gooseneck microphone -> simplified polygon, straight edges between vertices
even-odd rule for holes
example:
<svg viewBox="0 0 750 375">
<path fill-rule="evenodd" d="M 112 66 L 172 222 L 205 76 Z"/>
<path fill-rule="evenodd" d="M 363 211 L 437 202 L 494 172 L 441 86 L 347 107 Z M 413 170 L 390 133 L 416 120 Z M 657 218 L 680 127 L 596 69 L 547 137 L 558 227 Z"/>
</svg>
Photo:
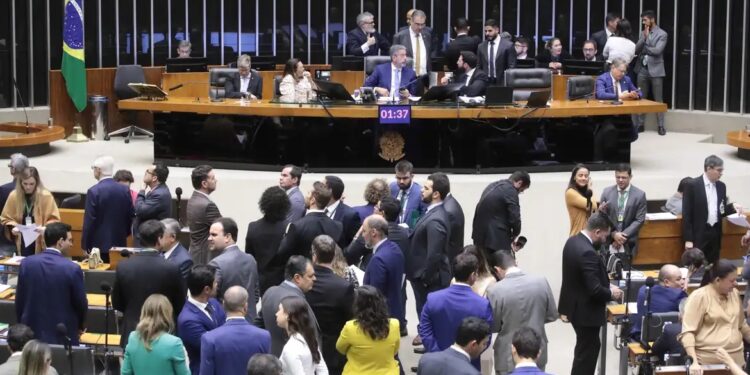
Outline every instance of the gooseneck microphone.
<svg viewBox="0 0 750 375">
<path fill-rule="evenodd" d="M 25 124 L 26 134 L 30 134 L 30 127 L 25 103 L 18 87 L 17 82 L 14 75 L 13 77 L 13 75 L 11 76 L 14 88 L 21 103 L 21 106 L 25 116 Z"/>
<path fill-rule="evenodd" d="M 57 323 L 56 328 L 57 332 L 60 337 L 63 338 L 64 347 L 67 352 L 67 354 L 70 370 L 70 374 L 74 374 L 74 368 L 72 350 L 72 343 L 71 339 L 68 335 L 68 331 L 66 325 L 63 323 Z"/>
<path fill-rule="evenodd" d="M 177 202 L 176 203 L 177 208 L 176 217 L 178 222 L 181 226 L 180 216 L 181 218 L 180 212 L 181 200 L 181 196 L 183 192 L 182 188 L 181 187 L 177 187 L 175 191 L 176 195 Z M 179 234 L 174 234 L 177 235 Z"/>
</svg>

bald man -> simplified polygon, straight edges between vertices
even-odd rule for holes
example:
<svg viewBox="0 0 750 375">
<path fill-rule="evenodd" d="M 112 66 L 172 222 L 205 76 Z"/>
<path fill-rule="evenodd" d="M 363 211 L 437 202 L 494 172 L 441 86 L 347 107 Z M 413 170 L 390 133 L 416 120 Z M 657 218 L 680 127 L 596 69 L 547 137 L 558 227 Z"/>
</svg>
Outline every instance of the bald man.
<svg viewBox="0 0 750 375">
<path fill-rule="evenodd" d="M 687 283 L 682 277 L 681 271 L 677 266 L 670 264 L 665 264 L 660 270 L 658 276 L 658 283 L 651 290 L 651 300 L 648 308 L 645 304 L 647 296 L 645 284 L 639 289 L 637 301 L 637 315 L 631 331 L 631 337 L 635 339 L 640 339 L 642 319 L 648 309 L 652 313 L 675 312 L 679 312 L 679 304 L 682 299 L 687 297 L 686 289 Z"/>
</svg>

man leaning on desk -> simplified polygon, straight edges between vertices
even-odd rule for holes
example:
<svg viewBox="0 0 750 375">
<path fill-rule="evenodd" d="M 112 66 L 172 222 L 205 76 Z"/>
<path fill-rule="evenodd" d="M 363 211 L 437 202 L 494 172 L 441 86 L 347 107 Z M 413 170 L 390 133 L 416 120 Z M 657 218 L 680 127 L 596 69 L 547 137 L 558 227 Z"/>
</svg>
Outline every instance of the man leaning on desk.
<svg viewBox="0 0 750 375">
<path fill-rule="evenodd" d="M 390 97 L 396 99 L 403 98 L 407 98 L 415 93 L 416 87 L 416 74 L 414 70 L 406 65 L 407 58 L 406 47 L 402 45 L 393 45 L 390 49 L 391 62 L 378 65 L 370 76 L 366 78 L 364 86 L 368 87 L 372 87 L 376 94 L 382 97 Z"/>
<path fill-rule="evenodd" d="M 225 84 L 225 96 L 228 98 L 240 98 L 244 96 L 250 99 L 262 99 L 262 77 L 255 71 L 251 70 L 251 56 L 244 54 L 238 57 L 237 63 L 238 73 L 233 76 L 231 80 L 227 80 Z"/>
</svg>

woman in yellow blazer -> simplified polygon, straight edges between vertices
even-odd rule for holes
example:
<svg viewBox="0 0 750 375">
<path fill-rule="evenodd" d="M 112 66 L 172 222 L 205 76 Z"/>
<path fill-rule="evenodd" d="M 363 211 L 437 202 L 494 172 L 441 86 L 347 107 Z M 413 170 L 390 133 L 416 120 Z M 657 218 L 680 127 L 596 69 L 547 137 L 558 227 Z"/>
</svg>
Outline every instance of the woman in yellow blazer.
<svg viewBox="0 0 750 375">
<path fill-rule="evenodd" d="M 38 225 L 37 231 L 42 233 L 47 223 L 60 221 L 59 210 L 51 193 L 45 189 L 40 179 L 38 171 L 35 167 L 29 167 L 24 169 L 17 179 L 15 190 L 10 193 L 0 216 L 0 222 L 4 227 L 6 237 L 10 238 L 8 231 L 16 237 L 17 248 L 20 249 L 20 255 L 29 256 L 44 250 L 43 234 L 37 238 L 36 243 L 28 246 L 23 246 L 22 237 L 16 226 L 20 224 L 34 224 Z"/>
<path fill-rule="evenodd" d="M 596 211 L 598 207 L 598 202 L 594 196 L 591 186 L 591 182 L 589 169 L 584 164 L 579 164 L 573 169 L 565 195 L 565 200 L 570 219 L 570 227 L 569 236 L 574 236 L 584 229 L 588 220 L 592 213 Z"/>
<path fill-rule="evenodd" d="M 347 357 L 347 362 L 343 371 L 344 375 L 353 374 L 384 375 L 399 374 L 399 365 L 395 357 L 399 350 L 400 336 L 399 323 L 397 319 L 389 319 L 388 312 L 384 296 L 373 286 L 366 285 L 356 289 L 354 307 L 354 319 L 347 322 L 341 332 L 336 344 L 336 349 Z"/>
</svg>

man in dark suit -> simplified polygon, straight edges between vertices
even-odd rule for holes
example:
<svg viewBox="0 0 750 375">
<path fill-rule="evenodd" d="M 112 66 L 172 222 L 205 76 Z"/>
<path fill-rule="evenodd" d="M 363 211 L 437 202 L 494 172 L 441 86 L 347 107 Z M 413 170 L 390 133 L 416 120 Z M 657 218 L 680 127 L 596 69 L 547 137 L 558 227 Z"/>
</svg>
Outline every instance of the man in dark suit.
<svg viewBox="0 0 750 375">
<path fill-rule="evenodd" d="M 341 200 L 345 187 L 343 181 L 337 176 L 330 176 L 325 176 L 325 185 L 331 190 L 332 198 L 325 210 L 328 217 L 342 224 L 342 234 L 339 244 L 343 250 L 350 244 L 361 225 L 361 221 L 356 211 L 351 207 L 347 205 Z"/>
<path fill-rule="evenodd" d="M 227 290 L 224 296 L 224 305 L 227 314 L 226 323 L 202 336 L 201 341 L 200 375 L 246 374 L 249 359 L 256 354 L 270 353 L 271 345 L 271 338 L 268 331 L 255 327 L 249 323 L 245 319 L 250 301 L 246 290 L 240 286 L 233 286 Z"/>
<path fill-rule="evenodd" d="M 193 265 L 193 261 L 187 249 L 185 249 L 179 241 L 178 236 L 180 232 L 180 226 L 178 221 L 172 218 L 162 219 L 161 222 L 165 228 L 163 245 L 160 250 L 163 258 L 176 265 L 177 265 L 183 280 L 187 281 L 190 270 Z"/>
<path fill-rule="evenodd" d="M 463 85 L 459 91 L 459 95 L 463 95 L 471 97 L 476 96 L 481 96 L 485 95 L 486 89 L 489 83 L 489 79 L 486 73 L 481 70 L 476 68 L 478 61 L 475 53 L 468 51 L 462 51 L 459 56 L 457 62 L 457 69 L 454 76 L 450 78 L 444 76 L 441 80 L 441 84 L 456 83 L 460 83 Z"/>
<path fill-rule="evenodd" d="M 274 262 L 278 264 L 286 264 L 287 259 L 293 255 L 302 255 L 309 258 L 311 246 L 313 239 L 319 235 L 324 234 L 328 235 L 339 243 L 342 235 L 343 228 L 341 223 L 333 220 L 326 215 L 324 211 L 330 201 L 332 194 L 330 189 L 328 189 L 324 183 L 317 181 L 313 184 L 313 188 L 308 195 L 307 202 L 310 208 L 304 217 L 292 223 L 287 227 L 287 231 L 282 241 Z"/>
<path fill-rule="evenodd" d="M 237 63 L 238 73 L 225 83 L 225 96 L 228 98 L 237 98 L 262 99 L 262 86 L 263 88 L 262 76 L 256 71 L 251 69 L 251 56 L 244 54 L 238 57 Z"/>
<path fill-rule="evenodd" d="M 374 16 L 369 12 L 363 12 L 357 16 L 356 21 L 358 27 L 348 32 L 347 37 L 347 54 L 357 56 L 377 56 L 380 51 L 381 56 L 387 54 L 390 44 L 386 38 L 376 31 L 375 27 Z"/>
<path fill-rule="evenodd" d="M 401 324 L 405 324 L 405 312 L 402 305 L 402 289 L 405 271 L 405 262 L 403 253 L 396 243 L 388 239 L 389 227 L 388 222 L 381 216 L 375 214 L 365 219 L 362 230 L 362 236 L 367 247 L 375 252 L 366 268 L 363 281 L 363 285 L 370 285 L 378 289 L 386 298 L 390 317 L 399 320 Z"/>
<path fill-rule="evenodd" d="M 681 301 L 687 297 L 686 291 L 684 290 L 685 284 L 680 268 L 672 264 L 667 264 L 662 266 L 658 274 L 658 283 L 648 291 L 648 286 L 644 285 L 639 288 L 637 298 L 637 308 L 630 335 L 635 340 L 640 340 L 642 328 L 642 321 L 647 312 L 654 313 L 678 312 Z M 647 294 L 650 294 L 650 301 L 647 301 Z"/>
<path fill-rule="evenodd" d="M 105 263 L 109 263 L 109 250 L 113 247 L 123 247 L 127 245 L 127 238 L 131 233 L 131 228 L 134 211 L 133 205 L 129 189 L 125 186 L 116 182 L 112 178 L 114 167 L 114 159 L 110 156 L 103 156 L 96 159 L 92 166 L 94 176 L 99 182 L 87 190 L 86 197 L 85 212 L 81 247 L 88 252 L 95 248 L 99 248 L 102 259 Z"/>
<path fill-rule="evenodd" d="M 487 19 L 485 23 L 484 31 L 485 39 L 478 47 L 477 51 L 479 64 L 478 65 L 480 69 L 487 73 L 491 84 L 495 84 L 504 85 L 504 76 L 505 70 L 515 68 L 516 64 L 516 53 L 513 42 L 500 37 L 500 26 L 498 22 L 492 19 Z"/>
<path fill-rule="evenodd" d="M 208 247 L 209 228 L 214 221 L 222 216 L 216 204 L 211 200 L 209 196 L 216 188 L 217 182 L 213 168 L 208 165 L 199 165 L 192 170 L 191 175 L 191 179 L 194 190 L 192 195 L 188 201 L 186 210 L 187 222 L 190 232 L 190 243 L 189 250 L 195 264 L 207 264 L 210 259 L 210 255 Z"/>
<path fill-rule="evenodd" d="M 619 14 L 610 12 L 606 15 L 605 20 L 605 29 L 595 32 L 591 37 L 596 43 L 598 49 L 597 54 L 601 59 L 602 53 L 609 37 L 614 36 L 617 25 L 620 19 Z"/>
<path fill-rule="evenodd" d="M 63 338 L 57 330 L 57 325 L 61 323 L 65 325 L 67 331 L 66 336 L 70 338 L 72 345 L 78 345 L 80 335 L 84 330 L 84 322 L 88 308 L 88 303 L 84 286 L 83 273 L 80 267 L 66 258 L 72 245 L 71 226 L 60 222 L 46 224 L 44 235 L 45 243 L 50 246 L 41 253 L 28 257 L 21 263 L 16 290 L 15 304 L 17 321 L 28 326 L 34 331 L 36 339 L 51 344 L 64 344 Z"/>
<path fill-rule="evenodd" d="M 624 100 L 637 100 L 641 98 L 641 92 L 632 82 L 626 73 L 627 73 L 628 64 L 622 58 L 614 58 L 610 66 L 610 71 L 599 76 L 596 81 L 596 88 L 595 93 L 596 99 L 617 101 Z"/>
<path fill-rule="evenodd" d="M 469 23 L 467 19 L 463 17 L 458 17 L 455 22 L 453 29 L 456 34 L 456 38 L 450 41 L 445 52 L 445 59 L 446 65 L 450 71 L 456 71 L 458 67 L 456 62 L 458 59 L 462 51 L 469 51 L 476 54 L 478 46 L 481 42 L 479 37 L 469 35 L 470 29 Z"/>
<path fill-rule="evenodd" d="M 287 226 L 285 219 L 290 207 L 289 199 L 284 191 L 276 186 L 271 186 L 264 191 L 259 202 L 259 208 L 263 215 L 261 219 L 248 224 L 245 242 L 245 251 L 256 259 L 258 266 L 260 291 L 259 295 L 263 295 L 267 289 L 283 281 L 284 264 L 275 265 L 272 261 L 278 250 Z"/>
<path fill-rule="evenodd" d="M 464 318 L 473 316 L 484 320 L 492 327 L 493 313 L 489 301 L 485 298 L 476 294 L 471 287 L 476 280 L 476 273 L 478 266 L 478 260 L 473 254 L 463 253 L 457 256 L 454 268 L 455 282 L 445 289 L 430 293 L 420 315 L 419 334 L 427 352 L 435 352 L 445 350 L 453 344 L 456 338 L 456 333 Z M 480 364 L 478 359 L 471 362 L 480 371 Z"/>
<path fill-rule="evenodd" d="M 583 57 L 583 61 L 595 62 L 599 61 L 600 62 L 605 62 L 604 58 L 598 54 L 598 48 L 603 48 L 603 46 L 599 47 L 596 42 L 597 41 L 591 40 L 585 40 L 582 47 Z"/>
<path fill-rule="evenodd" d="M 509 374 L 514 375 L 550 375 L 537 367 L 536 361 L 541 352 L 541 348 L 543 343 L 543 339 L 538 332 L 529 327 L 521 327 L 513 334 L 512 345 L 512 356 L 515 363 L 515 369 Z"/>
<path fill-rule="evenodd" d="M 461 323 L 456 333 L 455 345 L 451 346 L 443 351 L 427 353 L 420 358 L 417 375 L 453 375 L 457 374 L 466 375 L 478 375 L 481 373 L 469 362 L 474 359 L 478 359 L 481 354 L 486 348 L 491 337 L 490 326 L 485 320 L 475 317 L 466 317 Z"/>
<path fill-rule="evenodd" d="M 411 282 L 416 301 L 417 315 L 421 317 L 423 307 L 427 299 L 427 294 L 445 288 L 450 284 L 451 276 L 450 262 L 447 256 L 449 250 L 450 226 L 450 218 L 443 206 L 443 202 L 448 193 L 449 183 L 444 174 L 432 174 L 426 179 L 421 193 L 423 202 L 428 205 L 426 213 L 420 218 L 411 234 L 410 252 L 407 256 L 407 276 Z M 421 340 L 415 338 L 414 344 L 418 346 Z"/>
<path fill-rule="evenodd" d="M 289 198 L 291 206 L 287 214 L 286 221 L 289 223 L 293 222 L 303 217 L 306 211 L 306 205 L 305 198 L 299 187 L 302 175 L 302 169 L 297 166 L 289 164 L 284 166 L 281 172 L 279 180 L 279 185 L 286 193 Z"/>
<path fill-rule="evenodd" d="M 405 224 L 410 228 L 414 228 L 416 222 L 425 211 L 425 207 L 422 201 L 420 184 L 413 181 L 413 164 L 407 160 L 401 159 L 395 166 L 395 181 L 389 184 L 392 197 L 397 199 L 401 207 L 398 219 L 398 224 Z"/>
<path fill-rule="evenodd" d="M 176 321 L 181 311 L 186 298 L 184 283 L 177 266 L 161 257 L 159 251 L 162 247 L 164 232 L 164 225 L 156 220 L 148 220 L 140 225 L 139 232 L 144 249 L 119 263 L 115 275 L 115 280 L 112 292 L 112 305 L 114 309 L 123 313 L 124 317 L 122 325 L 121 346 L 126 347 L 129 335 L 135 328 L 140 319 L 141 309 L 145 300 L 152 294 L 158 293 L 167 297 L 172 305 L 173 309 L 173 317 Z"/>
<path fill-rule="evenodd" d="M 373 215 L 378 215 L 384 217 L 388 224 L 388 229 L 386 236 L 389 240 L 394 242 L 401 250 L 404 258 L 409 251 L 410 240 L 408 227 L 398 225 L 398 219 L 400 211 L 400 203 L 394 198 L 389 196 L 384 198 L 376 204 L 373 211 Z M 355 265 L 364 270 L 368 267 L 369 262 L 373 255 L 372 249 L 367 247 L 365 241 L 362 235 L 364 228 L 360 227 L 355 239 L 344 252 L 348 264 Z"/>
<path fill-rule="evenodd" d="M 415 71 L 411 68 L 406 66 L 407 56 L 406 48 L 402 45 L 392 45 L 389 51 L 391 58 L 391 62 L 381 64 L 376 66 L 372 74 L 365 79 L 364 86 L 373 87 L 373 91 L 381 97 L 389 97 L 395 100 L 403 99 L 407 98 L 411 95 L 415 95 L 417 91 L 416 84 L 417 77 Z"/>
<path fill-rule="evenodd" d="M 262 298 L 261 310 L 254 321 L 255 326 L 268 330 L 271 336 L 271 354 L 278 357 L 281 353 L 284 345 L 289 338 L 285 330 L 279 327 L 276 322 L 276 314 L 279 308 L 280 301 L 287 297 L 298 297 L 304 299 L 304 294 L 312 289 L 316 278 L 315 272 L 312 264 L 309 259 L 303 256 L 295 255 L 290 258 L 285 267 L 285 281 L 278 285 L 268 289 Z M 309 312 L 311 319 L 311 323 L 316 332 L 319 332 L 318 324 L 312 309 L 310 307 Z"/>
<path fill-rule="evenodd" d="M 599 209 L 607 213 L 610 219 L 615 225 L 609 243 L 616 251 L 631 251 L 632 258 L 637 254 L 638 240 L 638 234 L 645 220 L 647 209 L 647 200 L 645 192 L 631 184 L 632 172 L 630 165 L 626 163 L 616 165 L 615 172 L 616 184 L 603 189 Z"/>
<path fill-rule="evenodd" d="M 253 256 L 242 251 L 236 244 L 238 229 L 236 222 L 230 218 L 220 218 L 211 225 L 208 240 L 209 248 L 213 253 L 220 254 L 210 261 L 208 264 L 216 268 L 216 278 L 218 286 L 217 293 L 220 299 L 228 288 L 237 285 L 241 286 L 249 293 L 250 303 L 247 318 L 251 322 L 257 314 L 255 305 L 258 299 L 256 294 L 259 287 L 257 263 Z"/>
<path fill-rule="evenodd" d="M 16 178 L 23 170 L 29 166 L 28 158 L 22 154 L 18 153 L 15 153 L 10 156 L 10 160 L 8 166 L 10 171 L 10 175 L 14 178 L 9 182 L 0 186 L 0 206 L 4 207 L 10 192 L 14 190 L 16 186 Z M 4 233 L 0 233 L 0 255 L 7 256 L 12 256 L 15 254 L 17 247 L 15 241 L 7 238 Z"/>
<path fill-rule="evenodd" d="M 190 270 L 187 282 L 189 295 L 187 301 L 178 317 L 177 324 L 177 333 L 183 342 L 188 355 L 191 373 L 197 375 L 201 365 L 201 338 L 205 333 L 223 325 L 226 319 L 226 315 L 220 302 L 215 299 L 217 287 L 214 268 L 206 265 L 198 265 Z"/>
<path fill-rule="evenodd" d="M 462 252 L 464 245 L 464 229 L 465 219 L 462 207 L 451 192 L 450 187 L 450 183 L 448 177 L 443 173 L 448 184 L 448 193 L 444 201 L 443 207 L 449 216 L 450 224 L 449 251 L 447 255 L 449 259 L 452 262 L 458 254 Z"/>
<path fill-rule="evenodd" d="M 149 220 L 161 220 L 171 216 L 172 212 L 172 200 L 171 193 L 166 183 L 169 174 L 169 170 L 167 166 L 161 163 L 156 163 L 146 169 L 143 181 L 145 185 L 144 189 L 140 190 L 137 196 L 135 204 L 135 220 L 133 221 L 134 247 L 147 246 L 140 243 L 140 224 Z"/>
<path fill-rule="evenodd" d="M 726 194 L 726 186 L 720 179 L 723 173 L 724 168 L 722 159 L 714 155 L 709 155 L 704 162 L 704 173 L 687 184 L 683 193 L 683 215 L 682 222 L 683 238 L 685 242 L 685 249 L 689 249 L 694 247 L 699 248 L 704 252 L 708 263 L 713 263 L 720 258 L 722 230 L 722 218 L 738 211 L 742 213 L 742 208 L 737 205 L 730 203 Z"/>
<path fill-rule="evenodd" d="M 430 72 L 431 68 L 432 36 L 425 30 L 426 20 L 426 14 L 421 10 L 415 9 L 412 13 L 409 28 L 395 34 L 393 38 L 393 45 L 402 45 L 406 47 L 407 56 L 412 58 L 417 76 L 421 76 Z"/>
<path fill-rule="evenodd" d="M 322 341 L 319 346 L 330 374 L 341 374 L 346 363 L 346 357 L 336 350 L 336 343 L 345 323 L 353 317 L 353 308 L 354 292 L 353 285 L 343 278 L 333 273 L 332 264 L 335 254 L 336 243 L 328 235 L 320 235 L 313 240 L 312 247 L 312 253 L 315 275 L 315 281 L 311 290 L 305 293 L 305 298 L 317 317 L 321 333 Z"/>
<path fill-rule="evenodd" d="M 621 299 L 623 291 L 610 284 L 602 257 L 596 250 L 604 243 L 609 236 L 612 224 L 605 215 L 597 213 L 589 218 L 586 228 L 580 233 L 569 238 L 564 246 L 562 264 L 562 282 L 558 308 L 562 322 L 571 322 L 577 337 L 571 374 L 580 375 L 594 374 L 600 347 L 599 330 L 606 321 L 605 304 L 610 301 Z"/>
<path fill-rule="evenodd" d="M 486 256 L 500 250 L 506 251 L 512 255 L 512 245 L 521 230 L 521 216 L 518 196 L 530 187 L 530 175 L 524 171 L 516 171 L 507 179 L 494 182 L 485 188 L 476 207 L 473 221 L 472 236 L 474 245 L 481 248 Z"/>
</svg>

